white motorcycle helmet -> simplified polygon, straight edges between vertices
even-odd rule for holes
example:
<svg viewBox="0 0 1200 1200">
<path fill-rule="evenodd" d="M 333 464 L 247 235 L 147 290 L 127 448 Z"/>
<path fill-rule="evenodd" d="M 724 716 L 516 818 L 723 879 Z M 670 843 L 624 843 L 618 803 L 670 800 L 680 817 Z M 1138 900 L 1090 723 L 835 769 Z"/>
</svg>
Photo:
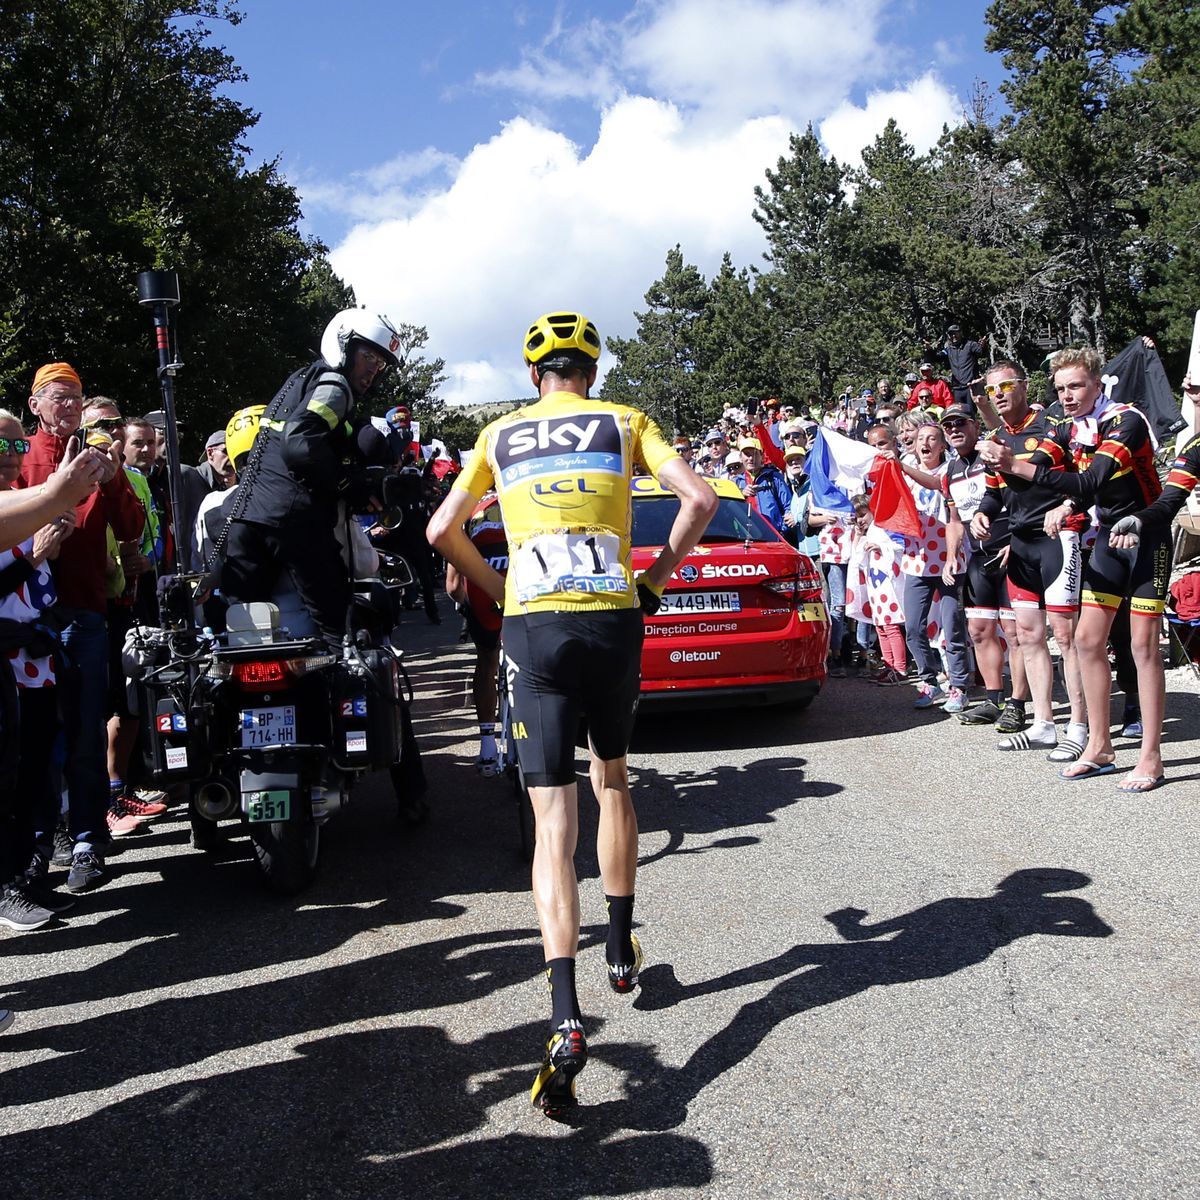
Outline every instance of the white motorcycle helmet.
<svg viewBox="0 0 1200 1200">
<path fill-rule="evenodd" d="M 365 309 L 351 308 L 337 313 L 327 325 L 321 339 L 320 348 L 322 358 L 334 370 L 342 370 L 346 365 L 351 341 L 361 340 L 371 344 L 381 352 L 392 367 L 399 367 L 400 334 L 386 316 L 372 313 Z"/>
</svg>

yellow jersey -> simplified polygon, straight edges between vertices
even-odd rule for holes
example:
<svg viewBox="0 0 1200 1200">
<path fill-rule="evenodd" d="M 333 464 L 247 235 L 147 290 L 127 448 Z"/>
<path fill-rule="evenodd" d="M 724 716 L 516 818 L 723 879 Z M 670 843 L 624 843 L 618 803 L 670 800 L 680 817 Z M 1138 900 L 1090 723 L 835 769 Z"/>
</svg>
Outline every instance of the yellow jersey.
<svg viewBox="0 0 1200 1200">
<path fill-rule="evenodd" d="M 631 568 L 631 482 L 635 462 L 654 474 L 676 454 L 652 419 L 633 408 L 565 392 L 553 392 L 535 403 L 491 422 L 481 433 L 470 460 L 453 486 L 479 499 L 492 487 L 498 494 L 509 546 L 504 612 L 509 615 L 548 611 L 594 611 L 637 607 Z"/>
</svg>

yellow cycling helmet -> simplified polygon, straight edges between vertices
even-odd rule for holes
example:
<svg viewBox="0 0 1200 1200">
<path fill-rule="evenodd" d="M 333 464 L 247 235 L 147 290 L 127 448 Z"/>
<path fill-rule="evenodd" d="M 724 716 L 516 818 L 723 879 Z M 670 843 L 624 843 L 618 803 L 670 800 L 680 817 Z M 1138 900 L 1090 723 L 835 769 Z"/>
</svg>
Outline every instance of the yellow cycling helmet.
<svg viewBox="0 0 1200 1200">
<path fill-rule="evenodd" d="M 233 415 L 226 427 L 226 452 L 230 461 L 236 466 L 240 458 L 249 452 L 258 434 L 261 417 L 267 405 L 259 404 L 241 409 Z"/>
<path fill-rule="evenodd" d="M 594 324 L 578 312 L 563 311 L 542 315 L 530 326 L 524 340 L 524 360 L 526 364 L 539 364 L 548 365 L 552 362 L 586 366 L 598 361 L 601 349 L 600 339 Z"/>
</svg>

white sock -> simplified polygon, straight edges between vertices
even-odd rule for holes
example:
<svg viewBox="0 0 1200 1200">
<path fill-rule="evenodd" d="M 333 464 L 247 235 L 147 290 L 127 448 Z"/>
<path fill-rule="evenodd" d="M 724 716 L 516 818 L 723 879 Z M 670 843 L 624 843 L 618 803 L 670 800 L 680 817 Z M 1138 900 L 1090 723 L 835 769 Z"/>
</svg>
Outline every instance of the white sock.
<svg viewBox="0 0 1200 1200">
<path fill-rule="evenodd" d="M 1032 743 L 1043 743 L 1053 747 L 1057 742 L 1057 730 L 1053 721 L 1044 721 L 1034 720 L 1031 724 L 1027 734 Z"/>
<path fill-rule="evenodd" d="M 1085 723 L 1072 723 L 1067 724 L 1065 735 L 1066 739 L 1076 742 L 1079 746 L 1086 746 L 1089 736 L 1089 726 Z"/>
</svg>

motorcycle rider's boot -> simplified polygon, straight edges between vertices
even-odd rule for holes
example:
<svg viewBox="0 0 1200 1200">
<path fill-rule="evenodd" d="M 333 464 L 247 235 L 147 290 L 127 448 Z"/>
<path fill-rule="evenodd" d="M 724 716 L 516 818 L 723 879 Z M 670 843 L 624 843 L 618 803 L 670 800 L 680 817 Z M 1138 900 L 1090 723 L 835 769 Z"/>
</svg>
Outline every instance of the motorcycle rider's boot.
<svg viewBox="0 0 1200 1200">
<path fill-rule="evenodd" d="M 577 1104 L 575 1080 L 586 1065 L 588 1054 L 586 1039 L 580 1021 L 568 1020 L 561 1023 L 549 1036 L 542 1066 L 535 1079 L 530 1095 L 531 1103 L 553 1119 Z"/>
</svg>

